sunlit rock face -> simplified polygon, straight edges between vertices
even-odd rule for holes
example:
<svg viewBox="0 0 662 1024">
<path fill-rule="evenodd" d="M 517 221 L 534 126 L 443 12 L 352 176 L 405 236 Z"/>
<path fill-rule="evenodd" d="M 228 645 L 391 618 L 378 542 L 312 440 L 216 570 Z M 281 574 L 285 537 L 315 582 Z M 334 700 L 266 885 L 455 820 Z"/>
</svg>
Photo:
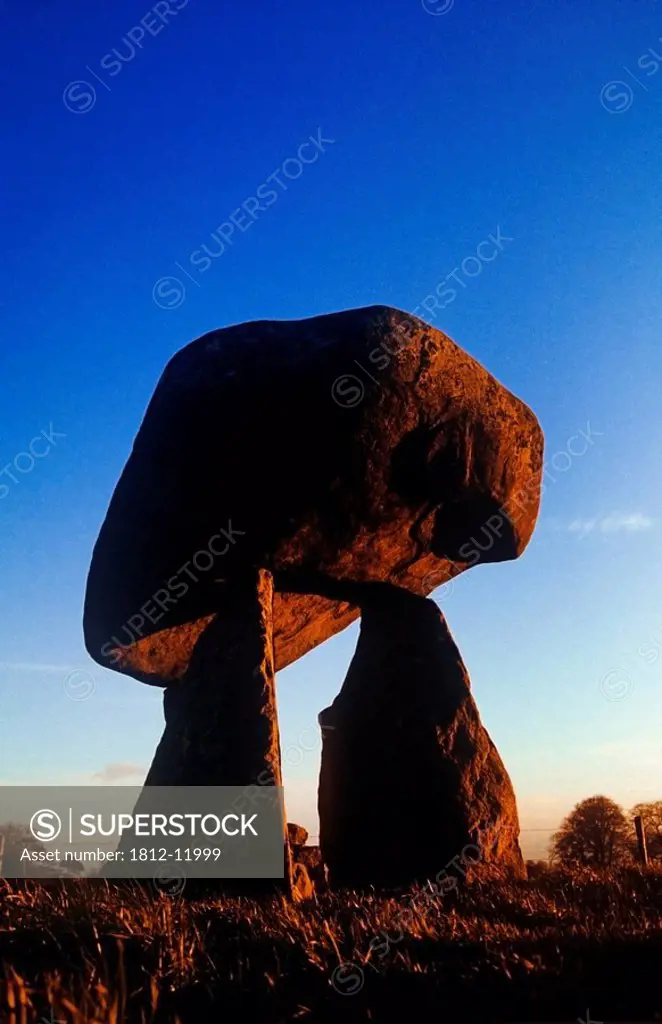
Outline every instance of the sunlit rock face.
<svg viewBox="0 0 662 1024">
<path fill-rule="evenodd" d="M 424 596 L 452 576 L 480 562 L 515 559 L 528 544 L 538 511 L 542 465 L 542 435 L 534 413 L 448 337 L 416 318 L 390 307 L 376 306 L 297 321 L 259 321 L 217 330 L 189 344 L 171 359 L 155 391 L 114 495 L 94 551 L 85 604 L 85 633 L 88 650 L 96 661 L 162 687 L 186 674 L 195 646 L 214 617 L 229 614 L 237 584 L 256 566 L 271 571 L 274 580 L 273 631 L 276 669 L 283 668 L 349 624 L 359 613 L 362 585 L 382 581 Z"/>
</svg>

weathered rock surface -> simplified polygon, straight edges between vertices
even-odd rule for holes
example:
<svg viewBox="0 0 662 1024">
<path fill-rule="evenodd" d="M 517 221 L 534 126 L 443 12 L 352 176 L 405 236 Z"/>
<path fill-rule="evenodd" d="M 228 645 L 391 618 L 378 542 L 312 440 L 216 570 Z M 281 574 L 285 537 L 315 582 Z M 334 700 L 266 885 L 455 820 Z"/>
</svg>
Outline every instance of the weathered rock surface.
<svg viewBox="0 0 662 1024">
<path fill-rule="evenodd" d="M 306 865 L 300 862 L 294 862 L 292 874 L 292 895 L 296 903 L 315 898 L 315 889 Z"/>
<path fill-rule="evenodd" d="M 287 829 L 290 846 L 294 849 L 305 846 L 309 836 L 309 832 L 304 827 L 297 824 L 288 822 Z"/>
<path fill-rule="evenodd" d="M 309 845 L 297 848 L 295 854 L 296 862 L 304 866 L 316 893 L 322 893 L 328 891 L 328 886 L 325 867 L 321 855 L 320 847 Z"/>
<path fill-rule="evenodd" d="M 324 739 L 319 790 L 320 844 L 332 886 L 407 885 L 414 881 L 444 877 L 446 867 L 469 846 L 480 848 L 480 866 L 522 875 L 524 869 L 518 841 L 519 827 L 514 790 L 495 746 L 480 721 L 466 669 L 438 606 L 433 602 L 387 586 L 375 586 L 373 596 L 363 600 L 360 640 L 342 689 L 332 705 L 319 715 Z"/>
<path fill-rule="evenodd" d="M 526 547 L 538 512 L 543 440 L 535 415 L 471 357 L 439 331 L 395 309 L 377 306 L 299 321 L 246 323 L 207 334 L 174 355 L 160 380 L 113 498 L 94 551 L 85 604 L 85 636 L 89 653 L 101 663 L 160 686 L 184 677 L 231 617 L 238 584 L 249 568 L 264 567 L 275 577 L 274 638 L 276 669 L 282 668 L 349 624 L 358 614 L 356 585 L 385 581 L 423 595 L 478 561 L 512 559 Z"/>
</svg>

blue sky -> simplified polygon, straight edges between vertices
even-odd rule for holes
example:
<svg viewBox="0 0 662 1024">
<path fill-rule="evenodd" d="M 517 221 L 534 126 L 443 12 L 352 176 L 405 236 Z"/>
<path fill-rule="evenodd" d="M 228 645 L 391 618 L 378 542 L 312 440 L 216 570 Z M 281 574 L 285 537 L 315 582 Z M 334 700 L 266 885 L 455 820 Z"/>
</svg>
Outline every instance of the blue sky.
<svg viewBox="0 0 662 1024">
<path fill-rule="evenodd" d="M 395 0 L 377 5 L 290 3 L 240 7 L 193 0 L 142 6 L 133 0 L 66 4 L 66 11 L 33 0 L 0 6 L 5 56 L 0 82 L 4 95 L 6 155 L 2 167 L 3 251 L 0 445 L 1 627 L 0 779 L 7 782 L 89 780 L 147 766 L 161 731 L 160 693 L 93 665 L 83 650 L 81 620 L 85 577 L 97 531 L 158 376 L 173 352 L 209 329 L 257 318 L 296 318 L 380 301 L 412 311 L 454 274 L 456 296 L 428 317 L 534 408 L 546 432 L 548 475 L 538 532 L 520 562 L 475 568 L 438 597 L 465 658 L 483 717 L 513 776 L 525 828 L 552 827 L 576 799 L 602 791 L 627 804 L 661 795 L 659 742 L 662 627 L 660 528 L 660 319 L 662 8 L 652 0 L 555 0 L 499 5 L 469 0 Z M 278 677 L 289 814 L 315 830 L 316 717 L 342 683 L 357 634 L 353 627 Z M 227 245 L 203 270 L 191 259 L 224 223 Z M 268 181 L 277 196 L 249 221 L 236 211 Z M 498 231 L 507 239 L 492 262 L 464 262 Z M 286 164 L 310 137 L 324 139 L 307 165 Z"/>
</svg>

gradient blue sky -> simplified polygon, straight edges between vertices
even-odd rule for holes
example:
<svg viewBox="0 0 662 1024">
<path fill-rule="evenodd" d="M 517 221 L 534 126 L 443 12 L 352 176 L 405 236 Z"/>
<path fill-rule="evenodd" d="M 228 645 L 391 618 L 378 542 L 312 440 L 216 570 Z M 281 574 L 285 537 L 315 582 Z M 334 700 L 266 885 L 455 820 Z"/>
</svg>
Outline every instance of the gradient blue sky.
<svg viewBox="0 0 662 1024">
<path fill-rule="evenodd" d="M 150 8 L 133 0 L 59 5 L 2 3 L 5 147 L 2 175 L 3 234 L 0 462 L 17 480 L 1 475 L 0 779 L 5 782 L 84 781 L 147 767 L 161 731 L 160 693 L 90 663 L 82 644 L 81 608 L 92 546 L 154 385 L 167 359 L 189 340 L 213 328 L 256 318 L 294 318 L 382 301 L 412 311 L 499 226 L 510 242 L 473 278 L 461 275 L 456 299 L 430 317 L 535 409 L 546 432 L 549 475 L 537 534 L 520 562 L 475 569 L 438 595 L 470 670 L 479 707 L 514 779 L 525 829 L 552 827 L 576 799 L 603 791 L 625 804 L 662 795 L 660 536 L 660 420 L 662 7 L 651 0 L 554 0 L 491 5 L 479 0 L 441 0 L 319 4 L 298 0 L 259 6 L 178 0 Z M 357 636 L 353 627 L 278 677 L 289 816 L 316 831 L 317 712 L 331 701 L 342 681 Z M 319 128 L 331 144 L 288 187 L 191 282 L 180 269 L 222 223 Z M 27 473 L 10 467 L 37 434 L 51 429 L 66 435 Z M 581 456 L 565 457 L 570 439 L 590 429 L 592 442 Z M 173 275 L 185 286 L 157 285 Z M 525 832 L 525 851 L 539 835 Z"/>
</svg>

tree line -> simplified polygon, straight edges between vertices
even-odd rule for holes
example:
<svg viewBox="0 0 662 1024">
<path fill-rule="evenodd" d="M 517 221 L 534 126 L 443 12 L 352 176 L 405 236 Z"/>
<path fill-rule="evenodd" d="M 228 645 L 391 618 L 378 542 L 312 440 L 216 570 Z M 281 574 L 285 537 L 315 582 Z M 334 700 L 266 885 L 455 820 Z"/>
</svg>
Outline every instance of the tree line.
<svg viewBox="0 0 662 1024">
<path fill-rule="evenodd" d="M 579 802 L 566 817 L 558 830 L 552 837 L 550 845 L 550 863 L 573 868 L 582 867 L 609 869 L 637 860 L 637 842 L 634 822 L 636 817 L 641 816 L 647 843 L 649 859 L 662 861 L 662 800 L 648 803 L 638 803 L 627 813 L 616 802 L 605 796 L 593 796 Z"/>
</svg>

